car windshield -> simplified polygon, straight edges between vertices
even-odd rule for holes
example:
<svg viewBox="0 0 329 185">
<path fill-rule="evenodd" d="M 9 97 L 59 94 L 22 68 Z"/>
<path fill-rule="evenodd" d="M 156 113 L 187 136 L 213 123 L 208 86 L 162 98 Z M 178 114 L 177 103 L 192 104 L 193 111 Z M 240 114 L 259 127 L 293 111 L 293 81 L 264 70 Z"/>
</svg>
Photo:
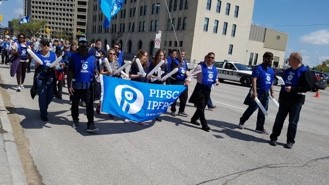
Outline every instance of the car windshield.
<svg viewBox="0 0 329 185">
<path fill-rule="evenodd" d="M 235 63 L 236 68 L 239 70 L 245 70 L 250 71 L 251 69 L 246 66 L 246 65 L 238 63 Z"/>
</svg>

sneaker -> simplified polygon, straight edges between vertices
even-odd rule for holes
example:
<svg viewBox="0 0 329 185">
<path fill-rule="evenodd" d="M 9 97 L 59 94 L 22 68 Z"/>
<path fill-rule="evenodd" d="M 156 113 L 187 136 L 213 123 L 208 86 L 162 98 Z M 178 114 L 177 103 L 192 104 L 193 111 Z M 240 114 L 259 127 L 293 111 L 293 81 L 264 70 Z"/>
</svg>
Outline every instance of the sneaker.
<svg viewBox="0 0 329 185">
<path fill-rule="evenodd" d="M 162 119 L 159 117 L 155 118 L 156 121 L 162 122 Z"/>
<path fill-rule="evenodd" d="M 94 132 L 100 130 L 93 125 L 95 124 L 92 124 L 87 128 L 87 132 Z"/>
<path fill-rule="evenodd" d="M 239 124 L 238 127 L 240 129 L 244 129 L 244 125 L 243 124 Z"/>
<path fill-rule="evenodd" d="M 130 123 L 130 122 L 127 118 L 126 120 L 125 118 L 124 123 Z"/>
<path fill-rule="evenodd" d="M 19 85 L 16 90 L 16 92 L 21 92 L 21 87 Z"/>
<path fill-rule="evenodd" d="M 214 106 L 208 107 L 208 110 L 211 111 L 216 108 L 215 104 Z"/>
<path fill-rule="evenodd" d="M 42 115 L 41 120 L 46 122 L 47 121 L 49 120 L 47 116 L 43 116 Z"/>
<path fill-rule="evenodd" d="M 178 112 L 177 116 L 178 114 L 178 116 L 189 117 L 187 116 L 189 115 L 184 112 Z"/>
<path fill-rule="evenodd" d="M 176 114 L 175 112 L 171 112 L 171 114 L 170 112 L 171 116 L 174 116 L 175 118 Z"/>
<path fill-rule="evenodd" d="M 81 107 L 86 107 L 86 103 L 83 101 L 81 101 L 80 104 Z"/>
<path fill-rule="evenodd" d="M 209 126 L 205 126 L 207 127 L 202 127 L 202 131 L 203 130 L 207 132 L 209 132 L 210 128 Z"/>
<path fill-rule="evenodd" d="M 20 88 L 23 89 L 25 88 L 24 85 L 20 85 Z"/>
<path fill-rule="evenodd" d="M 276 140 L 272 140 L 268 143 L 273 146 L 277 146 L 277 141 Z"/>
<path fill-rule="evenodd" d="M 258 133 L 268 135 L 270 134 L 264 129 L 260 130 L 258 129 L 254 130 Z"/>
<path fill-rule="evenodd" d="M 292 149 L 294 143 L 288 142 L 284 145 L 284 148 L 291 149 Z"/>
</svg>

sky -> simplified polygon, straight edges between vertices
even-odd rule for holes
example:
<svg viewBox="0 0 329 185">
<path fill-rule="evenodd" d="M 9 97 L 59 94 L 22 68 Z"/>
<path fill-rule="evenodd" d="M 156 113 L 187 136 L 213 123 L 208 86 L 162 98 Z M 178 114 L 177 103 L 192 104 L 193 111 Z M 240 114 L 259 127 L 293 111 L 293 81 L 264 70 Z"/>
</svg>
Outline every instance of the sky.
<svg viewBox="0 0 329 185">
<path fill-rule="evenodd" d="M 314 1 L 306 0 L 254 0 L 255 2 L 254 6 L 253 19 L 254 24 L 270 28 L 288 34 L 288 41 L 286 51 L 286 57 L 288 57 L 290 53 L 296 51 L 301 53 L 303 57 L 303 63 L 312 67 L 321 64 L 324 60 L 329 59 L 329 13 L 328 9 L 329 5 L 329 0 L 312 0 Z M 0 15 L 3 15 L 3 20 L 0 24 L 3 26 L 7 26 L 8 21 L 14 18 L 24 15 L 23 5 L 25 0 L 2 0 L 0 7 Z"/>
</svg>

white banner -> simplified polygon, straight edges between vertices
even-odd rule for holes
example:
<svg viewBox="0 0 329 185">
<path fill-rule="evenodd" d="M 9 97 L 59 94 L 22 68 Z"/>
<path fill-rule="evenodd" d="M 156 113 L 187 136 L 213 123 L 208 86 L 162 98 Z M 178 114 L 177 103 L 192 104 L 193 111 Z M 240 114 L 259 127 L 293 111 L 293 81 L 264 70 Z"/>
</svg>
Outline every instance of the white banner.
<svg viewBox="0 0 329 185">
<path fill-rule="evenodd" d="M 154 48 L 155 48 L 159 49 L 161 44 L 161 33 L 163 32 L 160 31 L 156 34 L 154 44 Z"/>
</svg>

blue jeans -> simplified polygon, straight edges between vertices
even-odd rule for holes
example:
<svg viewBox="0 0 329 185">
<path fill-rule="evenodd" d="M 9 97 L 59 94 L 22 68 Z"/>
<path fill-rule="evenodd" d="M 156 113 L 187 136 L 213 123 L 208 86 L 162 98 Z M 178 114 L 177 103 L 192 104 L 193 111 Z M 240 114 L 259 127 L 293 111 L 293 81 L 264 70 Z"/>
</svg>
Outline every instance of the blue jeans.
<svg viewBox="0 0 329 185">
<path fill-rule="evenodd" d="M 272 134 L 270 135 L 270 139 L 276 141 L 280 135 L 283 127 L 284 122 L 288 114 L 289 114 L 289 122 L 287 134 L 287 142 L 294 143 L 295 143 L 295 138 L 297 130 L 297 127 L 299 119 L 300 113 L 303 103 L 297 102 L 284 101 L 280 101 L 280 105 L 279 108 L 273 127 Z"/>
<path fill-rule="evenodd" d="M 258 106 L 254 99 L 252 100 L 240 119 L 240 124 L 243 125 L 250 117 L 253 113 L 255 111 L 258 109 Z M 256 125 L 256 130 L 264 130 L 265 116 L 265 114 L 259 109 L 258 111 Z M 268 103 L 269 95 L 268 91 L 261 91 L 263 92 L 258 92 L 258 98 L 259 100 L 266 110 L 268 110 Z"/>
<path fill-rule="evenodd" d="M 54 84 L 51 82 L 44 81 L 40 80 L 37 80 L 37 88 L 39 99 L 39 108 L 41 117 L 44 118 L 48 116 L 48 112 L 47 111 L 48 107 L 52 100 L 54 96 L 54 92 L 53 87 L 54 89 Z"/>
</svg>

